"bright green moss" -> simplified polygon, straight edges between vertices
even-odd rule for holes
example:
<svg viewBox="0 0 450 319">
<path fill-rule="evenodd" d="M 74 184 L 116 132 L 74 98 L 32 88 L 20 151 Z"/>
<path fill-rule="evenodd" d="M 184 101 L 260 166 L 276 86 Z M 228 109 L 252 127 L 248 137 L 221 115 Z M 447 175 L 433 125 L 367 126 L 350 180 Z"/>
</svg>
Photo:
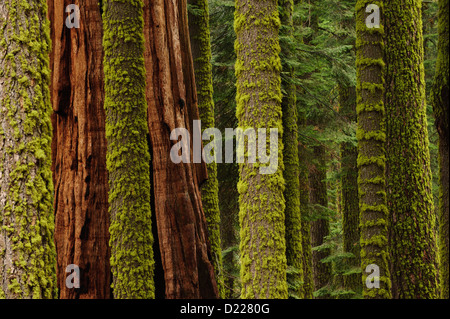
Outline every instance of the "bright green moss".
<svg viewBox="0 0 450 319">
<path fill-rule="evenodd" d="M 292 288 L 288 294 L 292 297 L 304 299 L 303 278 L 303 257 L 301 223 L 299 174 L 298 137 L 296 95 L 295 85 L 288 80 L 281 81 L 282 91 L 287 92 L 283 96 L 281 101 L 279 101 L 279 95 L 274 94 L 271 98 L 282 104 L 283 143 L 284 147 L 283 152 L 283 160 L 285 168 L 283 175 L 285 182 L 285 189 L 284 193 L 285 201 L 285 219 L 286 257 L 288 267 L 296 269 L 296 272 L 287 276 L 288 283 Z M 287 0 L 285 1 L 279 1 L 281 29 L 280 35 L 288 38 L 293 36 L 293 0 Z M 294 69 L 288 67 L 286 60 L 292 57 L 292 49 L 287 42 L 282 44 L 283 49 L 280 55 L 285 72 L 293 76 Z M 278 70 L 279 65 L 277 61 L 273 61 L 274 69 Z M 260 85 L 262 90 L 264 85 Z"/>
<path fill-rule="evenodd" d="M 439 294 L 437 273 L 438 269 L 434 210 L 431 192 L 431 178 L 425 99 L 423 56 L 423 46 L 421 0 L 396 0 L 387 2 L 385 8 L 386 32 L 385 60 L 386 64 L 386 90 L 385 94 L 387 139 L 386 154 L 386 163 L 387 201 L 390 214 L 392 272 L 393 298 L 436 298 Z M 419 280 L 410 274 L 421 274 Z M 397 21 L 402 21 L 401 26 Z"/>
<path fill-rule="evenodd" d="M 209 9 L 207 0 L 189 0 L 189 4 L 196 8 L 195 13 L 189 15 L 189 22 L 196 83 L 197 91 L 199 113 L 202 124 L 202 132 L 206 129 L 215 127 L 212 77 L 211 56 L 211 49 L 209 23 Z M 224 284 L 220 233 L 220 216 L 218 194 L 217 166 L 216 162 L 207 164 L 208 176 L 208 180 L 201 186 L 202 203 L 207 223 L 209 240 L 211 245 L 211 250 L 216 279 L 220 297 L 225 298 L 225 288 Z"/>
<path fill-rule="evenodd" d="M 46 17 L 47 11 L 46 1 L 21 1 L 7 1 L 4 5 L 8 19 L 2 26 L 2 31 L 8 36 L 0 42 L 0 55 L 7 57 L 0 62 L 2 87 L 4 96 L 0 96 L 0 121 L 4 138 L 0 144 L 3 162 L 9 164 L 1 167 L 0 193 L 9 195 L 5 203 L 0 204 L 2 230 L 0 234 L 5 241 L 11 243 L 12 253 L 7 258 L 15 261 L 11 264 L 5 263 L 0 264 L 0 273 L 9 274 L 6 289 L 1 291 L 0 296 L 7 298 L 56 298 L 56 253 L 54 243 L 53 191 L 50 149 L 52 135 L 50 119 L 51 110 L 49 88 L 49 66 L 48 53 L 50 48 L 49 23 Z M 35 77 L 30 81 L 29 70 L 34 70 Z M 43 44 L 37 47 L 33 44 L 38 42 Z M 24 11 L 17 10 L 17 7 L 24 8 Z M 5 140 L 9 140 L 10 144 L 6 146 Z"/>
<path fill-rule="evenodd" d="M 266 128 L 279 128 L 278 151 L 278 168 L 274 174 L 262 175 L 259 171 L 259 166 L 246 163 L 240 164 L 240 192 L 247 188 L 246 192 L 240 193 L 239 204 L 240 238 L 242 298 L 286 298 L 288 294 L 286 280 L 285 232 L 284 217 L 285 203 L 283 193 L 285 189 L 283 174 L 282 112 L 281 105 L 282 98 L 280 73 L 281 65 L 279 57 L 278 29 L 280 24 L 276 1 L 271 0 L 255 3 L 244 0 L 235 3 L 235 30 L 237 38 L 235 48 L 237 58 L 235 67 L 237 80 L 237 91 L 236 98 L 237 106 L 236 115 L 239 121 L 239 127 Z M 247 22 L 253 14 L 259 23 Z M 259 85 L 249 87 L 249 83 L 259 83 Z"/>
<path fill-rule="evenodd" d="M 356 135 L 358 142 L 358 156 L 357 160 L 358 174 L 358 185 L 360 220 L 360 251 L 364 298 L 374 299 L 391 297 L 391 287 L 389 267 L 388 232 L 388 212 L 386 204 L 385 179 L 385 173 L 386 159 L 384 145 L 386 139 L 385 122 L 385 108 L 383 99 L 385 63 L 383 59 L 383 50 L 384 46 L 383 37 L 384 32 L 383 1 L 359 0 L 356 5 L 356 62 L 357 72 L 356 99 L 357 105 L 356 109 L 358 125 Z M 387 280 L 380 280 L 380 289 L 368 288 L 365 283 L 366 276 L 365 269 L 368 264 L 376 264 L 380 270 L 381 277 Z M 365 23 L 367 15 L 365 11 L 368 4 L 376 4 L 381 10 L 380 28 L 368 28 Z"/>
<path fill-rule="evenodd" d="M 142 1 L 104 1 L 103 16 L 104 37 L 103 44 L 105 50 L 104 61 L 105 87 L 106 137 L 108 142 L 107 159 L 107 167 L 109 174 L 109 206 L 111 217 L 110 225 L 111 267 L 113 278 L 112 289 L 115 298 L 155 298 L 153 274 L 154 270 L 153 251 L 152 247 L 153 241 L 151 225 L 150 186 L 150 156 L 146 137 L 148 133 L 145 93 L 145 73 L 143 53 L 143 22 Z"/>
</svg>

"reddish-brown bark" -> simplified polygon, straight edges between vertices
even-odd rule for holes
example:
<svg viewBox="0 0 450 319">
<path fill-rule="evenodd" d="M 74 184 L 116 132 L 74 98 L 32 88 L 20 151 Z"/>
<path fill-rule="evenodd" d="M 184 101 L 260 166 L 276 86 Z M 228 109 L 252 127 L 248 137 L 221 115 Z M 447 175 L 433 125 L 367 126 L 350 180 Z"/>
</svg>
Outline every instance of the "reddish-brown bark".
<svg viewBox="0 0 450 319">
<path fill-rule="evenodd" d="M 207 176 L 205 164 L 173 163 L 170 158 L 170 150 L 177 141 L 171 141 L 169 137 L 172 130 L 176 128 L 187 128 L 191 134 L 192 142 L 192 121 L 199 118 L 192 58 L 189 41 L 186 1 L 146 0 L 144 10 L 145 61 L 147 77 L 148 121 L 152 156 L 154 203 L 161 257 L 165 280 L 166 298 L 218 298 L 218 291 L 211 259 L 205 217 L 203 212 L 199 187 Z"/>
<path fill-rule="evenodd" d="M 50 60 L 52 72 L 51 93 L 54 113 L 52 117 L 54 135 L 52 144 L 53 176 L 55 187 L 55 239 L 57 251 L 57 270 L 60 298 L 110 298 L 110 277 L 108 235 L 109 220 L 108 209 L 108 183 L 106 167 L 105 115 L 103 107 L 104 96 L 102 62 L 102 26 L 100 8 L 97 0 L 48 0 L 49 18 L 51 22 L 52 51 Z M 64 283 L 68 275 L 65 271 L 68 264 L 77 264 L 80 268 L 80 288 L 68 289 Z M 80 7 L 80 28 L 67 28 L 64 21 L 69 13 L 65 13 L 66 6 L 73 3 Z"/>
</svg>

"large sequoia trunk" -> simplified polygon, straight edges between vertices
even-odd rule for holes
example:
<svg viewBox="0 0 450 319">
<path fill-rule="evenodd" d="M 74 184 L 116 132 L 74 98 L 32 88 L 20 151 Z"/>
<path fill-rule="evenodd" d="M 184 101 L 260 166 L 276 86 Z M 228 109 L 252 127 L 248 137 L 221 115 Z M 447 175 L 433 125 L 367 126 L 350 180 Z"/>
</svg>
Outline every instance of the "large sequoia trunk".
<svg viewBox="0 0 450 319">
<path fill-rule="evenodd" d="M 170 151 L 175 141 L 171 141 L 169 137 L 172 130 L 176 128 L 185 128 L 189 130 L 192 139 L 192 120 L 199 119 L 193 65 L 189 41 L 186 1 L 146 0 L 144 6 L 145 61 L 147 76 L 148 121 L 152 156 L 154 201 L 159 244 L 165 281 L 166 298 L 218 298 L 218 291 L 211 259 L 205 217 L 203 212 L 199 187 L 207 176 L 205 164 L 173 163 L 170 158 Z"/>
<path fill-rule="evenodd" d="M 52 52 L 51 57 L 52 81 L 51 86 L 52 102 L 54 113 L 52 118 L 54 134 L 52 146 L 53 160 L 53 177 L 55 185 L 55 239 L 57 251 L 57 270 L 60 298 L 110 298 L 110 274 L 108 236 L 109 219 L 108 210 L 108 185 L 106 163 L 105 114 L 103 107 L 104 96 L 102 62 L 102 25 L 100 7 L 97 0 L 79 0 L 74 2 L 80 7 L 80 28 L 67 28 L 65 24 L 66 17 L 65 8 L 74 1 L 68 0 L 48 0 L 51 23 Z M 80 289 L 68 289 L 64 283 L 68 274 L 64 271 L 69 264 L 77 264 L 80 268 Z"/>
</svg>

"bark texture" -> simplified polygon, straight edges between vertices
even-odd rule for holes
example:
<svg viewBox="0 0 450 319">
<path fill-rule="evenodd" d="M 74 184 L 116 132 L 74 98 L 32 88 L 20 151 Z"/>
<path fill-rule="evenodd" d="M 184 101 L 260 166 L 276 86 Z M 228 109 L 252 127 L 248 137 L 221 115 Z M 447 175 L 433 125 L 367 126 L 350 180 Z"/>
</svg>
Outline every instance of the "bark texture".
<svg viewBox="0 0 450 319">
<path fill-rule="evenodd" d="M 215 125 L 212 74 L 211 55 L 211 49 L 208 0 L 189 0 L 188 3 L 193 7 L 188 16 L 190 37 L 194 67 L 198 102 L 198 106 L 202 127 L 202 134 L 205 129 L 215 128 Z M 224 286 L 220 229 L 221 219 L 220 221 L 219 199 L 218 194 L 219 190 L 219 186 L 217 178 L 217 163 L 214 161 L 207 164 L 208 178 L 201 187 L 202 204 L 206 219 L 208 230 L 208 235 L 211 246 L 211 251 L 217 284 L 221 298 L 224 298 L 225 292 Z M 212 141 L 205 141 L 206 144 Z"/>
<path fill-rule="evenodd" d="M 356 88 L 357 98 L 357 124 L 358 156 L 357 160 L 358 172 L 358 191 L 359 195 L 361 260 L 363 288 L 363 297 L 369 299 L 391 298 L 391 286 L 389 264 L 388 237 L 388 213 L 386 199 L 385 158 L 385 143 L 386 139 L 385 124 L 385 109 L 383 100 L 384 88 L 384 75 L 385 65 L 383 59 L 383 48 L 384 20 L 382 15 L 380 28 L 368 28 L 366 24 L 366 7 L 374 2 L 363 0 L 356 3 L 356 30 L 357 34 L 356 47 L 357 84 Z M 368 287 L 366 283 L 367 276 L 371 273 L 366 273 L 366 266 L 373 264 L 379 267 L 379 289 Z M 384 3 L 379 1 L 374 3 L 382 9 Z"/>
<path fill-rule="evenodd" d="M 190 132 L 192 142 L 193 120 L 199 119 L 196 90 L 188 27 L 186 2 L 181 0 L 174 1 L 164 0 L 146 0 L 144 8 L 145 63 L 148 67 L 146 96 L 148 107 L 148 121 L 152 158 L 153 187 L 158 235 L 165 280 L 166 298 L 218 298 L 219 294 L 216 281 L 208 236 L 205 216 L 203 211 L 199 186 L 205 181 L 207 174 L 205 163 L 198 164 L 188 163 L 174 164 L 170 158 L 171 147 L 178 141 L 170 141 L 170 133 L 176 128 L 186 128 Z"/>
<path fill-rule="evenodd" d="M 328 202 L 326 178 L 326 157 L 325 148 L 322 144 L 318 146 L 314 146 L 314 158 L 318 159 L 315 166 L 311 167 L 309 175 L 310 195 L 310 203 L 326 208 L 328 207 Z M 329 256 L 331 252 L 329 248 L 318 250 L 312 252 L 313 277 L 315 290 L 325 287 L 331 283 L 332 273 L 331 263 L 324 263 L 320 260 Z M 317 247 L 323 244 L 325 240 L 325 237 L 329 235 L 329 223 L 328 216 L 320 216 L 311 223 L 311 248 Z"/>
<path fill-rule="evenodd" d="M 281 59 L 284 76 L 282 78 L 282 91 L 286 92 L 282 98 L 283 143 L 284 147 L 283 152 L 283 160 L 285 169 L 283 173 L 285 181 L 285 189 L 284 194 L 286 206 L 285 210 L 286 248 L 286 254 L 287 264 L 291 269 L 287 276 L 288 284 L 291 287 L 289 292 L 292 297 L 303 299 L 304 295 L 303 283 L 303 258 L 300 203 L 299 166 L 298 141 L 298 122 L 296 99 L 296 87 L 293 82 L 294 74 L 294 69 L 289 66 L 288 59 L 292 59 L 293 53 L 292 43 L 293 39 L 293 15 L 294 5 L 292 0 L 284 0 L 279 1 L 281 26 L 279 35 L 285 39 L 281 45 L 282 49 L 281 54 Z"/>
<path fill-rule="evenodd" d="M 52 72 L 51 91 L 53 110 L 52 120 L 53 126 L 52 154 L 53 160 L 52 170 L 55 187 L 54 209 L 55 213 L 55 241 L 57 252 L 57 268 L 59 299 L 84 299 L 89 298 L 106 299 L 111 297 L 110 280 L 111 275 L 109 262 L 110 252 L 109 246 L 108 181 L 106 166 L 105 112 L 103 108 L 104 96 L 103 73 L 102 25 L 100 7 L 97 0 L 81 0 L 77 2 L 80 10 L 80 28 L 69 29 L 65 24 L 66 17 L 65 8 L 74 1 L 48 1 L 51 26 L 52 49 L 50 60 Z M 70 263 L 80 267 L 80 289 L 67 288 L 65 282 L 68 275 L 65 270 Z"/>
<path fill-rule="evenodd" d="M 360 247 L 359 216 L 358 177 L 358 173 L 354 170 L 357 165 L 357 157 L 358 153 L 357 148 L 352 142 L 343 142 L 341 145 L 341 174 L 342 209 L 343 243 L 344 252 L 353 254 L 354 257 L 347 258 L 347 265 L 351 268 L 360 268 Z M 342 84 L 339 89 L 339 94 L 340 114 L 348 120 L 352 122 L 356 122 L 356 88 L 350 84 Z M 344 288 L 351 290 L 355 293 L 360 293 L 361 289 L 361 277 L 359 273 L 344 276 Z"/>
<path fill-rule="evenodd" d="M 50 74 L 48 55 L 50 48 L 50 28 L 47 16 L 47 5 L 45 0 L 21 1 L 0 1 L 0 165 L 0 299 L 57 298 L 56 269 L 56 251 L 54 243 L 53 188 L 51 169 L 51 142 L 52 136 L 50 115 L 51 110 L 49 84 Z"/>
<path fill-rule="evenodd" d="M 449 0 L 440 0 L 438 12 L 438 54 L 436 66 L 436 72 L 432 89 L 432 98 L 435 123 L 439 137 L 439 170 L 440 168 L 439 181 L 440 190 L 439 199 L 439 232 L 440 266 L 439 270 L 441 290 L 441 298 L 449 299 L 449 125 L 448 121 L 449 111 L 449 86 L 448 82 L 449 76 Z"/>
<path fill-rule="evenodd" d="M 423 57 L 423 43 L 421 9 L 421 0 L 396 0 L 387 2 L 384 7 L 386 25 L 385 46 L 386 78 L 385 89 L 387 152 L 386 162 L 387 202 L 390 215 L 390 233 L 392 293 L 394 298 L 435 298 L 439 295 L 438 274 L 438 257 L 435 227 L 435 218 L 431 190 L 431 177 L 429 148 L 425 102 L 425 87 Z"/>
<path fill-rule="evenodd" d="M 237 106 L 236 115 L 239 122 L 239 127 L 243 129 L 253 128 L 256 132 L 259 127 L 267 129 L 266 150 L 270 149 L 268 143 L 270 128 L 278 129 L 276 149 L 269 152 L 277 152 L 278 166 L 274 167 L 274 174 L 261 174 L 260 168 L 268 165 L 258 162 L 252 165 L 248 160 L 248 151 L 244 157 L 244 163 L 240 164 L 240 179 L 237 187 L 240 195 L 239 202 L 241 272 L 242 289 L 241 297 L 246 299 L 261 298 L 288 298 L 286 278 L 284 196 L 283 159 L 281 93 L 281 64 L 279 56 L 280 50 L 278 35 L 280 24 L 277 1 L 271 0 L 256 1 L 252 0 L 238 0 L 236 4 L 234 26 L 237 38 L 235 45 L 237 58 L 235 68 L 237 83 L 237 92 L 236 96 Z"/>
<path fill-rule="evenodd" d="M 299 178 L 300 200 L 301 222 L 302 244 L 303 283 L 304 299 L 313 299 L 314 286 L 312 266 L 312 255 L 311 236 L 310 205 L 310 199 L 309 195 L 310 191 L 309 184 L 309 176 L 307 152 L 306 146 L 299 143 Z M 306 128 L 306 117 L 304 112 L 301 112 L 299 119 L 299 128 Z"/>
<path fill-rule="evenodd" d="M 145 95 L 144 36 L 143 1 L 106 0 L 103 7 L 103 27 L 104 31 L 103 46 L 105 51 L 104 60 L 105 87 L 106 136 L 108 142 L 107 157 L 107 165 L 109 180 L 109 208 L 111 216 L 110 234 L 112 283 L 114 298 L 155 298 L 153 240 L 151 216 L 151 204 L 150 157 L 147 138 L 148 133 L 146 100 Z"/>
</svg>

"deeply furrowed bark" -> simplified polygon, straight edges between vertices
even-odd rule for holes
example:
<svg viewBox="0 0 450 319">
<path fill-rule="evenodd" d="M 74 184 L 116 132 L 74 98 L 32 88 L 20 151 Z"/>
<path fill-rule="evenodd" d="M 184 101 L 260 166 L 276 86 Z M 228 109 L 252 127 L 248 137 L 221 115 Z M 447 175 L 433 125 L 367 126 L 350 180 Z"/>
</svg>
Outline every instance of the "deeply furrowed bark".
<svg viewBox="0 0 450 319">
<path fill-rule="evenodd" d="M 170 133 L 176 128 L 186 128 L 190 133 L 192 143 L 193 121 L 199 119 L 196 91 L 188 28 L 186 2 L 181 0 L 174 1 L 162 0 L 146 0 L 144 8 L 145 62 L 147 69 L 147 84 L 146 93 L 148 109 L 148 121 L 152 158 L 153 187 L 158 235 L 165 280 L 166 298 L 218 298 L 219 294 L 215 277 L 205 217 L 202 206 L 199 187 L 207 176 L 205 163 L 197 164 L 189 163 L 174 164 L 170 158 L 170 150 L 177 141 L 170 141 Z"/>
<path fill-rule="evenodd" d="M 66 15 L 65 8 L 73 1 L 48 1 L 51 26 L 52 49 L 50 59 L 52 74 L 51 90 L 53 110 L 52 120 L 53 126 L 52 156 L 53 160 L 52 167 L 55 190 L 54 210 L 55 214 L 55 241 L 57 253 L 57 268 L 59 299 L 84 299 L 89 298 L 106 299 L 111 297 L 110 280 L 111 275 L 109 263 L 110 252 L 109 245 L 108 183 L 106 165 L 105 113 L 103 107 L 104 96 L 103 73 L 102 25 L 99 3 L 95 0 L 80 0 L 78 3 L 80 11 L 80 28 L 69 29 L 65 24 Z M 66 287 L 66 266 L 76 264 L 80 270 L 80 289 L 75 289 Z"/>
</svg>

